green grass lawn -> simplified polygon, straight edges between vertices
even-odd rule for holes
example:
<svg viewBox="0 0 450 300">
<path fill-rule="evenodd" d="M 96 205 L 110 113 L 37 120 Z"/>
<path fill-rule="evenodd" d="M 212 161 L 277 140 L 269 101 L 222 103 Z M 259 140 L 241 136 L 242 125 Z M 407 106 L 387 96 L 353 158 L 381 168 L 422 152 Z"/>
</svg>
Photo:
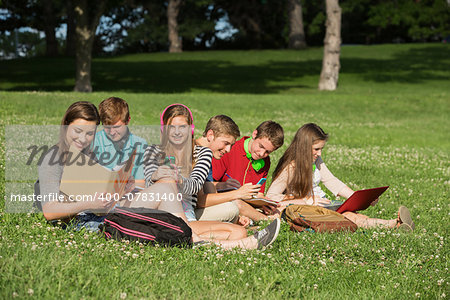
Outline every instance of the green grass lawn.
<svg viewBox="0 0 450 300">
<path fill-rule="evenodd" d="M 425 299 L 448 298 L 450 294 L 448 265 L 450 159 L 450 47 L 443 44 L 415 45 L 343 46 L 339 89 L 335 92 L 317 92 L 321 64 L 322 48 L 303 51 L 240 51 L 142 54 L 111 58 L 96 58 L 93 63 L 93 87 L 96 92 L 91 94 L 73 94 L 73 59 L 36 59 L 0 62 L 0 124 L 2 131 L 11 124 L 58 124 L 66 108 L 74 101 L 87 100 L 97 104 L 103 99 L 112 95 L 124 98 L 131 106 L 132 125 L 157 125 L 162 108 L 171 103 L 179 101 L 192 107 L 196 126 L 196 135 L 200 134 L 208 119 L 215 114 L 227 114 L 237 122 L 243 135 L 248 134 L 263 120 L 274 119 L 285 128 L 286 144 L 272 155 L 272 171 L 298 128 L 306 122 L 316 122 L 331 136 L 322 156 L 333 173 L 354 189 L 391 185 L 378 204 L 363 212 L 372 217 L 395 218 L 399 205 L 410 207 L 417 228 L 411 235 L 389 230 L 359 230 L 352 234 L 293 234 L 284 223 L 278 240 L 266 251 L 224 251 L 216 248 L 190 249 L 166 249 L 104 240 L 93 234 L 81 232 L 67 232 L 47 224 L 40 214 L 5 214 L 4 201 L 0 202 L 0 298 L 64 298 L 83 299 L 104 297 L 114 299 L 169 298 L 232 298 L 320 298 L 343 299 L 352 298 Z M 5 138 L 1 133 L 0 192 L 5 197 Z"/>
</svg>

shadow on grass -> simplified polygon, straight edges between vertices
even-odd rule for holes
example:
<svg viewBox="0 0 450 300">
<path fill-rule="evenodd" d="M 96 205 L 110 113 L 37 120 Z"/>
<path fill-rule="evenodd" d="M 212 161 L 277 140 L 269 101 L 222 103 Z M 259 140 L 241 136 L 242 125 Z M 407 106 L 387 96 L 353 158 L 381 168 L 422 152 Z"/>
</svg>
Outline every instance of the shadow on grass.
<svg viewBox="0 0 450 300">
<path fill-rule="evenodd" d="M 421 48 L 413 48 L 406 51 L 399 52 L 394 54 L 391 59 L 386 60 L 351 58 L 345 58 L 341 60 L 341 74 L 358 74 L 366 81 L 371 81 L 381 83 L 388 82 L 411 83 L 420 83 L 426 80 L 448 80 L 450 67 L 450 48 L 445 44 L 440 46 L 429 46 Z"/>
<path fill-rule="evenodd" d="M 92 67 L 92 83 L 95 91 L 120 91 L 137 92 L 180 93 L 198 90 L 213 92 L 266 94 L 271 93 L 280 93 L 292 88 L 315 89 L 321 69 L 321 58 L 298 62 L 298 53 L 287 51 L 283 60 L 267 60 L 263 63 L 252 65 L 236 64 L 226 60 L 198 60 L 184 59 L 180 55 L 177 60 L 161 61 L 144 60 L 140 61 L 122 61 L 118 58 L 112 59 L 99 58 L 94 60 Z M 448 80 L 448 74 L 441 73 L 450 70 L 447 47 L 440 45 L 428 45 L 423 47 L 397 51 L 392 54 L 390 59 L 366 58 L 363 53 L 356 57 L 341 57 L 341 76 L 355 77 L 357 81 L 418 83 L 428 80 Z M 71 91 L 74 84 L 74 60 L 69 58 L 52 59 L 38 58 L 28 60 L 0 61 L 0 89 L 12 91 L 36 90 L 51 91 Z"/>
</svg>

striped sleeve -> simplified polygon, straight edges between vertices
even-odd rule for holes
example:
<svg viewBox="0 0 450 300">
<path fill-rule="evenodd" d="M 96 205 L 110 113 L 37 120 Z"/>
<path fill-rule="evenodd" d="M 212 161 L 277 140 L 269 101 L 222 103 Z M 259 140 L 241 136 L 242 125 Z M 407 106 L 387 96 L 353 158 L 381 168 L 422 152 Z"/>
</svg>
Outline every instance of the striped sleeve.
<svg viewBox="0 0 450 300">
<path fill-rule="evenodd" d="M 209 171 L 211 167 L 212 157 L 212 152 L 209 148 L 197 146 L 195 146 L 194 153 L 195 164 L 191 173 L 188 178 L 183 178 L 183 184 L 181 188 L 181 193 L 188 195 L 196 195 L 202 188 L 208 175 Z"/>
<path fill-rule="evenodd" d="M 158 168 L 158 157 L 161 152 L 161 151 L 157 145 L 151 145 L 146 148 L 144 155 L 144 174 L 146 186 L 147 187 L 148 187 L 155 183 L 151 180 L 151 178 L 153 174 Z"/>
</svg>

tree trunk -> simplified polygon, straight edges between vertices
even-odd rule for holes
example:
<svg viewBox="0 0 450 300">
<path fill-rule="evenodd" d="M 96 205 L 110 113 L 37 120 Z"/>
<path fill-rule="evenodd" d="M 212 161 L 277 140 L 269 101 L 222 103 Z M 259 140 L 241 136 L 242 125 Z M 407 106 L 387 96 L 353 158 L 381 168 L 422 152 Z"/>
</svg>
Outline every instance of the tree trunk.
<svg viewBox="0 0 450 300">
<path fill-rule="evenodd" d="M 75 24 L 75 20 L 73 2 L 72 0 L 68 0 L 66 4 L 67 4 L 66 8 L 67 12 L 67 26 L 66 41 L 66 45 L 65 52 L 66 56 L 75 56 L 76 39 Z"/>
<path fill-rule="evenodd" d="M 74 91 L 81 92 L 92 92 L 91 77 L 91 72 L 92 50 L 95 34 L 100 18 L 105 8 L 106 0 L 98 0 L 94 1 L 86 0 L 79 0 L 74 6 L 76 29 L 75 27 L 76 35 L 76 81 Z"/>
<path fill-rule="evenodd" d="M 289 0 L 288 6 L 289 22 L 289 49 L 302 49 L 306 48 L 306 44 L 305 37 L 303 22 L 302 13 L 302 8 L 300 0 Z"/>
<path fill-rule="evenodd" d="M 182 0 L 169 0 L 167 9 L 168 29 L 169 49 L 169 53 L 182 52 L 182 43 L 178 31 L 178 25 L 177 18 L 179 13 Z"/>
<path fill-rule="evenodd" d="M 52 0 L 43 0 L 44 14 L 44 20 L 43 25 L 45 34 L 46 46 L 46 56 L 57 56 L 58 52 L 58 43 L 57 43 L 55 30 L 56 24 L 55 16 L 53 8 Z"/>
<path fill-rule="evenodd" d="M 340 64 L 341 25 L 341 9 L 337 0 L 326 0 L 327 21 L 326 22 L 326 35 L 324 41 L 324 52 L 322 69 L 319 84 L 319 90 L 335 90 L 337 87 L 339 74 Z"/>
</svg>

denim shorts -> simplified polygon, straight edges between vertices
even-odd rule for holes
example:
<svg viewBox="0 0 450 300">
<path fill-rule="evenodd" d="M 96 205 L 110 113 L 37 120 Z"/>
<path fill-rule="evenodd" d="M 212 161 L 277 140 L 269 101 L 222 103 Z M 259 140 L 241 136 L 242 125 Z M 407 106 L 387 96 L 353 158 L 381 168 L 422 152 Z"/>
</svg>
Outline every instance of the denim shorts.
<svg viewBox="0 0 450 300">
<path fill-rule="evenodd" d="M 78 215 L 77 215 L 73 223 L 71 227 L 70 225 L 70 229 L 77 231 L 84 229 L 88 231 L 97 232 L 99 231 L 99 226 L 103 223 L 106 216 L 99 216 L 93 213 L 82 213 Z"/>
<path fill-rule="evenodd" d="M 197 221 L 193 205 L 189 202 L 185 201 L 182 201 L 182 206 L 186 217 L 188 221 L 189 222 L 193 221 Z"/>
<path fill-rule="evenodd" d="M 187 210 L 184 212 L 186 217 L 188 221 L 188 222 L 197 221 L 196 216 L 194 210 Z"/>
</svg>

